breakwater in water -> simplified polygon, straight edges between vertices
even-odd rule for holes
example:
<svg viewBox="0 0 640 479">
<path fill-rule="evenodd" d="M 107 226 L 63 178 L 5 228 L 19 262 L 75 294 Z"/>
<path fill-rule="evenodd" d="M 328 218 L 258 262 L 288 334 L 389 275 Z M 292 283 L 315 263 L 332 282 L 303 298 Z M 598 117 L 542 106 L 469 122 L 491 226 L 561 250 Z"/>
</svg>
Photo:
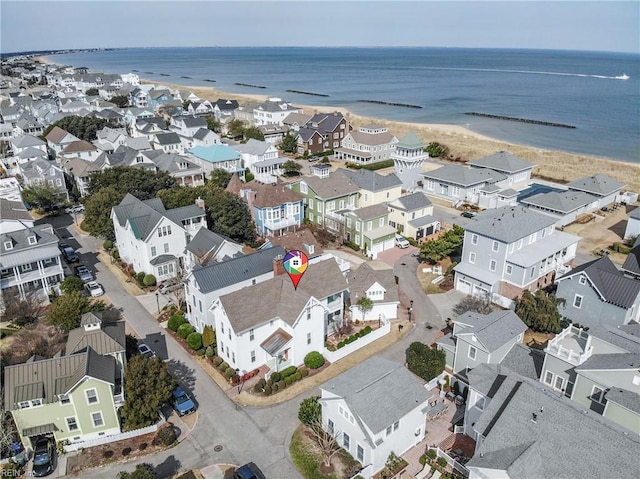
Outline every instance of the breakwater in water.
<svg viewBox="0 0 640 479">
<path fill-rule="evenodd" d="M 306 95 L 321 97 L 328 97 L 331 95 L 326 94 L 297 90 L 287 89 L 286 91 L 288 92 Z"/>
<path fill-rule="evenodd" d="M 477 112 L 468 112 L 465 114 L 469 115 L 502 120 L 519 122 L 539 125 L 556 127 L 563 128 L 575 129 L 576 126 L 566 124 L 551 122 L 529 119 L 514 117 L 481 113 Z"/>
<path fill-rule="evenodd" d="M 408 108 L 420 109 L 423 107 L 419 105 L 418 105 L 403 103 L 391 102 L 375 100 L 368 100 L 364 99 L 366 100 L 358 100 L 358 102 L 365 103 L 377 104 L 391 106 L 403 107 Z"/>
<path fill-rule="evenodd" d="M 244 83 L 234 83 L 235 85 L 261 89 L 266 89 L 266 87 L 264 86 L 250 84 Z"/>
</svg>

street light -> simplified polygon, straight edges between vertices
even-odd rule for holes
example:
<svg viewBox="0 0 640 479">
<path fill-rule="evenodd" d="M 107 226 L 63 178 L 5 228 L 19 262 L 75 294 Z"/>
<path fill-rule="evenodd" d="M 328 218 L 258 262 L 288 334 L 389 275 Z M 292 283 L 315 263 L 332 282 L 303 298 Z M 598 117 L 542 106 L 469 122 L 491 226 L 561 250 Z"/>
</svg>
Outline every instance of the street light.
<svg viewBox="0 0 640 479">
<path fill-rule="evenodd" d="M 414 301 L 412 300 L 410 300 L 410 306 L 412 309 Z"/>
<path fill-rule="evenodd" d="M 411 320 L 412 312 L 412 308 L 410 307 L 408 307 L 407 310 L 408 314 L 408 318 L 410 322 Z"/>
<path fill-rule="evenodd" d="M 381 314 L 379 314 L 378 319 L 378 328 L 382 327 L 381 326 Z"/>
<path fill-rule="evenodd" d="M 157 310 L 158 314 L 160 313 L 159 296 L 159 292 L 157 291 L 156 290 L 155 294 L 157 302 Z"/>
</svg>

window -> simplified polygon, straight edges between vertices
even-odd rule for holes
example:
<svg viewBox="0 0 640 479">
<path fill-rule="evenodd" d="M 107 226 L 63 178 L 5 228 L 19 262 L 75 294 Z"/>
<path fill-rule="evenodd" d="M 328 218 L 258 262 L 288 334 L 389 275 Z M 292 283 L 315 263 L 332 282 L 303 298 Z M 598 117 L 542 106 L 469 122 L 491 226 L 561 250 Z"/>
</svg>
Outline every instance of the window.
<svg viewBox="0 0 640 479">
<path fill-rule="evenodd" d="M 311 308 L 307 308 L 306 311 L 306 319 L 309 320 L 311 319 Z"/>
<path fill-rule="evenodd" d="M 34 236 L 29 236 L 28 239 L 28 243 L 29 245 L 33 245 L 36 244 L 36 237 Z"/>
<path fill-rule="evenodd" d="M 308 192 L 307 184 L 305 182 L 301 182 L 300 185 L 300 192 L 303 194 L 307 194 Z"/>
<path fill-rule="evenodd" d="M 347 218 L 346 221 L 347 228 L 351 228 L 352 225 L 351 218 Z"/>
<path fill-rule="evenodd" d="M 70 417 L 66 419 L 68 429 L 70 432 L 73 431 L 78 430 L 78 427 L 77 422 L 75 417 Z"/>
<path fill-rule="evenodd" d="M 93 424 L 95 428 L 103 426 L 104 424 L 102 413 L 98 411 L 91 414 L 92 418 Z"/>
<path fill-rule="evenodd" d="M 477 350 L 478 349 L 472 346 L 469 346 L 468 355 L 469 358 L 473 360 L 477 359 L 476 358 Z"/>
<path fill-rule="evenodd" d="M 586 284 L 586 277 L 583 275 L 581 275 L 579 279 L 579 284 L 582 285 Z"/>
<path fill-rule="evenodd" d="M 249 340 L 252 341 L 253 341 L 255 336 L 254 333 L 254 329 L 250 329 L 249 334 Z"/>
<path fill-rule="evenodd" d="M 497 252 L 499 251 L 499 245 L 498 241 L 493 241 L 492 246 L 492 251 Z"/>
<path fill-rule="evenodd" d="M 309 206 L 309 208 L 313 209 L 314 207 L 314 200 L 315 199 L 311 198 L 308 200 Z"/>
<path fill-rule="evenodd" d="M 384 218 L 379 218 L 379 227 L 383 227 L 384 225 Z"/>
<path fill-rule="evenodd" d="M 640 376 L 636 375 L 635 375 L 632 381 L 632 384 L 637 386 L 640 385 Z"/>
<path fill-rule="evenodd" d="M 480 410 L 482 411 L 484 410 L 485 402 L 485 398 L 481 396 L 480 396 L 475 404 L 475 407 Z"/>
<path fill-rule="evenodd" d="M 554 384 L 555 389 L 559 390 L 563 390 L 564 380 L 560 375 L 556 376 L 555 385 Z"/>
<path fill-rule="evenodd" d="M 391 425 L 386 428 L 386 436 L 389 436 L 392 432 L 392 425 Z"/>
<path fill-rule="evenodd" d="M 327 424 L 328 432 L 331 434 L 335 433 L 334 432 L 334 422 L 330 419 L 329 418 Z"/>
<path fill-rule="evenodd" d="M 59 397 L 60 403 L 63 404 L 68 404 L 70 403 L 70 399 L 68 395 L 66 394 L 60 394 Z"/>
<path fill-rule="evenodd" d="M 157 248 L 154 246 L 152 246 L 151 249 L 151 256 L 154 257 L 157 255 Z"/>
<path fill-rule="evenodd" d="M 360 444 L 357 444 L 357 460 L 362 463 L 364 463 L 364 450 Z"/>
<path fill-rule="evenodd" d="M 28 264 L 21 265 L 21 268 L 22 272 L 31 271 L 32 269 L 32 264 L 30 263 Z"/>
<path fill-rule="evenodd" d="M 521 249 L 523 245 L 523 239 L 520 239 L 518 243 L 518 249 Z"/>
<path fill-rule="evenodd" d="M 494 271 L 496 270 L 496 266 L 497 264 L 495 260 L 491 260 L 490 263 L 489 268 L 490 266 L 490 271 Z"/>
<path fill-rule="evenodd" d="M 7 250 L 12 250 L 13 248 L 13 243 L 10 241 L 8 241 L 4 243 L 4 248 Z"/>
<path fill-rule="evenodd" d="M 32 404 L 28 401 L 23 401 L 19 403 L 19 407 L 22 409 L 25 409 L 30 407 L 31 405 Z"/>
<path fill-rule="evenodd" d="M 398 430 L 399 426 L 399 421 L 396 421 L 393 425 L 393 430 L 394 432 Z"/>
<path fill-rule="evenodd" d="M 545 374 L 544 383 L 548 385 L 552 385 L 553 383 L 554 374 L 550 371 L 547 371 Z"/>
<path fill-rule="evenodd" d="M 576 294 L 574 298 L 573 305 L 575 308 L 580 309 L 582 304 L 583 296 Z"/>
<path fill-rule="evenodd" d="M 476 234 L 472 234 L 471 241 L 473 245 L 477 245 L 478 243 L 478 235 Z"/>
<path fill-rule="evenodd" d="M 308 332 L 307 335 L 307 344 L 310 345 L 311 343 L 311 332 Z"/>
<path fill-rule="evenodd" d="M 232 352 L 232 363 L 236 364 L 234 363 L 236 362 L 235 360 L 235 352 Z"/>
<path fill-rule="evenodd" d="M 590 398 L 594 401 L 600 404 L 604 404 L 604 395 L 605 391 L 601 388 L 597 386 L 593 385 L 592 392 Z"/>
<path fill-rule="evenodd" d="M 360 229 L 360 222 L 358 221 L 357 220 L 355 224 L 356 228 L 356 232 L 357 230 L 359 233 Z"/>
<path fill-rule="evenodd" d="M 42 400 L 40 399 L 34 399 L 31 401 L 31 405 L 34 407 L 41 406 L 42 404 Z"/>
<path fill-rule="evenodd" d="M 343 434 L 343 445 L 346 450 L 349 450 L 350 448 L 350 437 L 348 434 L 344 433 Z"/>
<path fill-rule="evenodd" d="M 256 361 L 256 357 L 255 350 L 252 350 L 250 354 L 250 358 L 252 364 L 253 363 Z"/>
<path fill-rule="evenodd" d="M 530 273 L 530 278 L 533 278 L 535 274 L 535 266 L 531 268 Z"/>
<path fill-rule="evenodd" d="M 476 257 L 476 253 L 474 252 L 470 252 L 469 255 L 469 263 L 470 263 L 474 264 L 475 262 Z"/>
<path fill-rule="evenodd" d="M 202 302 L 203 301 L 199 300 L 199 310 L 201 314 L 202 312 Z"/>
<path fill-rule="evenodd" d="M 512 265 L 507 265 L 506 268 L 506 273 L 507 275 L 511 275 L 512 273 L 512 269 L 513 271 Z"/>
<path fill-rule="evenodd" d="M 224 334 L 225 328 L 224 330 L 224 325 L 225 324 L 221 323 L 221 333 Z M 194 297 L 194 303 L 195 301 L 195 295 Z"/>
<path fill-rule="evenodd" d="M 164 246 L 164 253 L 169 253 L 169 243 L 165 243 Z"/>
<path fill-rule="evenodd" d="M 97 394 L 95 389 L 90 389 L 85 391 L 87 399 L 88 404 L 91 404 L 98 403 L 98 399 Z"/>
</svg>

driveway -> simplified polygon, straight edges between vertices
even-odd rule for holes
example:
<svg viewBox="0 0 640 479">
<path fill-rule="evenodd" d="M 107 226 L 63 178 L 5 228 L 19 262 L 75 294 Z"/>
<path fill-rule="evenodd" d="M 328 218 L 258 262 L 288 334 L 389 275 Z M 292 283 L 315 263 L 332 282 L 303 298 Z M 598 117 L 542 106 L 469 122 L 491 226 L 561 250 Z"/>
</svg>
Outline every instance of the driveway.
<svg viewBox="0 0 640 479">
<path fill-rule="evenodd" d="M 418 254 L 419 250 L 417 247 L 411 246 L 405 248 L 400 248 L 395 246 L 391 249 L 386 250 L 377 254 L 377 261 L 381 261 L 393 267 L 399 259 L 407 255 Z"/>
</svg>

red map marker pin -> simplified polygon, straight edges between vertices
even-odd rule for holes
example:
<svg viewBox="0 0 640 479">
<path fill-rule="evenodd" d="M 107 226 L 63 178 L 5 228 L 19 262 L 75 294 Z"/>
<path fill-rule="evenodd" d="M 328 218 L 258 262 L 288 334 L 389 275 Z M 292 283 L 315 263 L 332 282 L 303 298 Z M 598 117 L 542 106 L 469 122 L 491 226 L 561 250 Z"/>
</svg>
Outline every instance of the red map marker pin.
<svg viewBox="0 0 640 479">
<path fill-rule="evenodd" d="M 292 250 L 286 254 L 283 264 L 285 270 L 289 276 L 294 286 L 294 289 L 297 289 L 299 283 L 308 266 L 308 259 L 305 253 L 298 250 Z"/>
</svg>

